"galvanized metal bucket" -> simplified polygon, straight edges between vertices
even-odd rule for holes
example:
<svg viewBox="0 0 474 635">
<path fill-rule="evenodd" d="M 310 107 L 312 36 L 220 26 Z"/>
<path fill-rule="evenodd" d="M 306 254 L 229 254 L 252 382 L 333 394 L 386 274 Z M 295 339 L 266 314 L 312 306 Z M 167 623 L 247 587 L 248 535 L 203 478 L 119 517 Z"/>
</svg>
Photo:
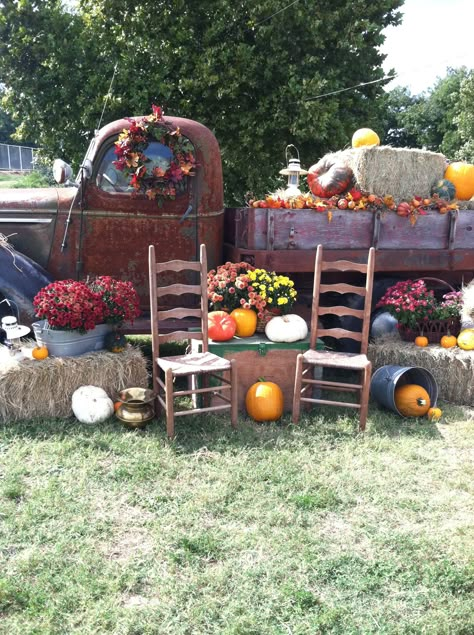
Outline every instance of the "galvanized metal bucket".
<svg viewBox="0 0 474 635">
<path fill-rule="evenodd" d="M 395 402 L 395 389 L 399 386 L 409 384 L 415 384 L 423 387 L 429 395 L 430 399 L 430 403 L 433 408 L 437 404 L 438 390 L 437 384 L 432 374 L 426 369 L 422 367 L 405 367 L 394 365 L 384 365 L 375 371 L 372 376 L 370 391 L 371 397 L 380 404 L 398 414 L 403 416 L 397 408 Z"/>
</svg>

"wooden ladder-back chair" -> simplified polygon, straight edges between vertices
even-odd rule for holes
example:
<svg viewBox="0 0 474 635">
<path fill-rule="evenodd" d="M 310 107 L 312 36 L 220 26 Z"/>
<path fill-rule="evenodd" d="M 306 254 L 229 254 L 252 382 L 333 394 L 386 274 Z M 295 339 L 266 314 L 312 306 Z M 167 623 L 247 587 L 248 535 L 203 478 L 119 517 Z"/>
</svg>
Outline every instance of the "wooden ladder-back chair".
<svg viewBox="0 0 474 635">
<path fill-rule="evenodd" d="M 359 428 L 362 432 L 366 427 L 371 374 L 371 364 L 367 357 L 370 321 L 375 253 L 374 247 L 369 249 L 367 265 L 343 260 L 329 262 L 323 261 L 323 248 L 320 244 L 317 249 L 315 264 L 311 322 L 310 350 L 298 355 L 296 367 L 292 421 L 297 424 L 300 414 L 301 402 L 353 408 L 359 409 Z M 319 337 L 330 336 L 337 339 L 350 338 L 360 343 L 360 353 L 338 352 L 326 350 L 320 351 L 316 350 L 316 343 Z M 347 293 L 356 294 L 362 297 L 363 305 L 359 310 L 343 306 L 321 306 L 321 295 L 327 293 L 343 294 Z M 323 369 L 356 371 L 359 378 L 358 383 L 352 383 L 330 380 L 324 377 L 320 379 L 313 378 L 313 371 L 315 367 Z M 358 286 L 348 283 L 321 283 L 322 272 L 334 272 L 363 274 L 365 278 L 365 286 Z M 329 316 L 351 316 L 359 326 L 357 331 L 344 328 L 324 328 L 321 324 L 320 317 Z M 318 388 L 320 392 L 324 390 L 355 393 L 358 398 L 356 403 L 348 401 L 333 401 L 313 396 L 313 388 Z"/>
<path fill-rule="evenodd" d="M 155 248 L 151 244 L 149 248 L 149 274 L 153 363 L 153 386 L 157 415 L 163 407 L 165 411 L 168 438 L 174 437 L 174 417 L 230 409 L 232 426 L 237 427 L 237 372 L 234 360 L 226 360 L 208 351 L 207 257 L 204 243 L 200 248 L 200 262 L 192 262 L 176 260 L 161 263 L 156 263 Z M 166 342 L 187 340 L 194 339 L 202 341 L 202 352 L 193 352 L 175 356 L 160 357 L 160 345 Z M 180 296 L 184 294 L 192 294 L 200 296 L 199 308 L 176 307 L 160 310 L 160 299 L 164 296 Z M 175 330 L 163 334 L 159 332 L 160 320 L 174 319 L 179 320 L 185 318 L 199 318 L 199 328 L 187 331 L 178 325 Z M 195 272 L 194 276 L 199 277 L 199 284 L 169 283 L 169 276 L 187 271 Z M 192 395 L 193 405 L 192 409 L 175 410 L 175 398 Z M 174 383 L 176 378 L 188 378 L 188 390 L 175 389 Z M 210 392 L 223 404 L 209 405 Z M 203 401 L 201 408 L 197 405 L 195 399 L 199 393 Z M 165 275 L 166 284 L 159 285 L 161 275 Z M 209 388 L 209 380 L 212 376 L 215 385 Z M 198 376 L 202 378 L 202 386 L 198 387 Z M 226 376 L 221 375 L 226 371 Z"/>
</svg>

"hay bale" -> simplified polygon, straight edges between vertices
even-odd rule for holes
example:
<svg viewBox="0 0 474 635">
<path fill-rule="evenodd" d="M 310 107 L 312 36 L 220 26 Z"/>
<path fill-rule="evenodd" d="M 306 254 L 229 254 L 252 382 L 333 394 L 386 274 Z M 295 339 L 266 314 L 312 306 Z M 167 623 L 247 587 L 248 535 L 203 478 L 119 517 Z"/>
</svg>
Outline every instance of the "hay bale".
<svg viewBox="0 0 474 635">
<path fill-rule="evenodd" d="M 404 342 L 398 336 L 390 338 L 386 337 L 375 341 L 369 345 L 368 356 L 373 365 L 373 371 L 385 365 L 413 366 L 422 367 L 430 371 L 437 383 L 439 391 L 439 398 L 454 404 L 474 406 L 474 356 L 472 352 L 462 350 L 456 347 L 449 349 L 444 349 L 437 345 L 431 345 L 425 348 L 417 347 L 414 343 Z"/>
<path fill-rule="evenodd" d="M 93 385 L 103 388 L 112 399 L 116 399 L 119 391 L 129 387 L 148 387 L 148 377 L 146 359 L 139 349 L 129 345 L 123 353 L 112 353 L 105 351 L 94 352 L 77 357 L 51 358 L 40 361 L 28 359 L 21 361 L 11 358 L 6 349 L 0 355 L 0 421 L 6 423 L 24 419 L 31 419 L 39 417 L 67 417 L 72 416 L 71 400 L 73 392 L 82 385 Z"/>
<path fill-rule="evenodd" d="M 418 149 L 404 148 L 394 148 L 387 146 L 374 146 L 349 149 L 335 153 L 337 158 L 352 169 L 356 180 L 362 190 L 381 196 L 392 195 L 397 202 L 410 199 L 414 196 L 430 197 L 433 184 L 438 180 L 443 178 L 446 167 L 446 158 L 441 154 Z"/>
</svg>

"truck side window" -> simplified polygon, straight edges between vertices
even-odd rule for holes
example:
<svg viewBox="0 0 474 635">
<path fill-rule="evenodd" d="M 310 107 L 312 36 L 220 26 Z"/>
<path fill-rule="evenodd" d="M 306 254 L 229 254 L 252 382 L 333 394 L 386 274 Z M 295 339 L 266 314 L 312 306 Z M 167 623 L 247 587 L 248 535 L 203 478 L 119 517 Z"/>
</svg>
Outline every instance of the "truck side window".
<svg viewBox="0 0 474 635">
<path fill-rule="evenodd" d="M 111 146 L 106 152 L 103 157 L 98 170 L 96 178 L 96 184 L 100 189 L 109 193 L 129 193 L 134 190 L 129 184 L 130 178 L 116 168 L 113 163 L 117 158 L 114 152 L 114 146 Z M 155 141 L 151 141 L 146 149 L 146 155 L 150 160 L 147 164 L 147 169 L 151 171 L 155 167 L 160 167 L 164 170 L 168 170 L 173 155 L 171 150 L 165 145 Z M 183 180 L 176 184 L 176 190 L 177 196 L 187 191 L 188 179 L 186 176 Z"/>
</svg>

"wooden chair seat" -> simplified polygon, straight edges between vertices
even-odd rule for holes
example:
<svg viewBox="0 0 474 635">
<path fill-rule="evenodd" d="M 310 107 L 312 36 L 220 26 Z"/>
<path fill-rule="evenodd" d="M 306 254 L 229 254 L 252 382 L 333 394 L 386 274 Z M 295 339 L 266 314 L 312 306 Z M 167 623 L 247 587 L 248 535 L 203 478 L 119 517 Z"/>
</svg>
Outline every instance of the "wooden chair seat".
<svg viewBox="0 0 474 635">
<path fill-rule="evenodd" d="M 160 368 L 164 371 L 171 369 L 175 376 L 186 376 L 192 374 L 202 374 L 212 372 L 218 372 L 230 370 L 231 366 L 230 361 L 208 352 L 202 353 L 191 353 L 183 355 L 157 358 L 156 362 Z"/>
<path fill-rule="evenodd" d="M 303 353 L 304 361 L 306 363 L 316 365 L 321 365 L 330 368 L 337 368 L 353 370 L 354 369 L 365 369 L 370 363 L 366 355 L 354 353 L 348 353 L 332 351 L 319 351 L 311 349 Z"/>
</svg>

